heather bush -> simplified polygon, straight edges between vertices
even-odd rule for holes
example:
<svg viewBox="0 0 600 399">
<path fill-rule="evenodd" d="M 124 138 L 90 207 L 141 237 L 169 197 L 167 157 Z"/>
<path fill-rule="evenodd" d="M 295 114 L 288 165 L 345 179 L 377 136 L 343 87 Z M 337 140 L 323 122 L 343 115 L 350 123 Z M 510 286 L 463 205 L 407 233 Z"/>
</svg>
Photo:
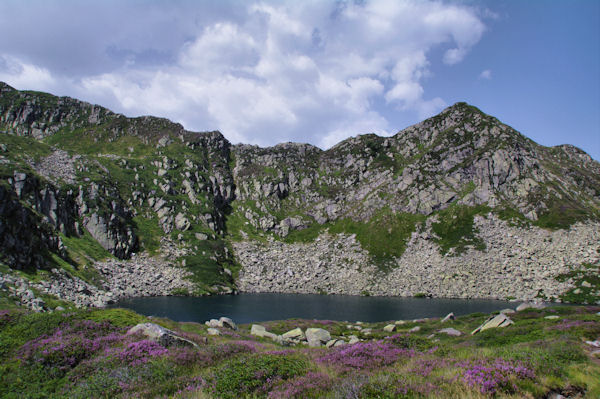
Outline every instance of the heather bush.
<svg viewBox="0 0 600 399">
<path fill-rule="evenodd" d="M 524 363 L 532 368 L 539 374 L 552 375 L 557 377 L 564 376 L 568 364 L 583 362 L 586 360 L 586 356 L 580 347 L 566 340 L 551 341 L 547 340 L 545 341 L 538 341 L 525 346 L 521 346 L 516 349 L 506 349 L 495 352 L 500 356 Z"/>
<path fill-rule="evenodd" d="M 423 351 L 428 350 L 433 348 L 437 345 L 429 339 L 423 337 L 410 334 L 401 333 L 390 336 L 384 338 L 386 343 L 391 343 L 396 346 L 401 348 L 410 349 L 414 349 L 419 351 Z"/>
<path fill-rule="evenodd" d="M 76 366 L 82 360 L 96 352 L 120 340 L 121 336 L 116 328 L 107 322 L 99 323 L 88 320 L 82 320 L 71 323 L 64 323 L 51 334 L 39 337 L 24 344 L 19 352 L 20 358 L 29 363 L 37 363 L 50 368 L 65 371 Z"/>
<path fill-rule="evenodd" d="M 332 381 L 328 375 L 320 372 L 310 372 L 305 375 L 287 381 L 277 386 L 269 393 L 268 398 L 271 399 L 300 399 L 317 398 L 322 397 L 323 393 L 331 387 Z"/>
<path fill-rule="evenodd" d="M 414 384 L 407 381 L 402 377 L 397 375 L 382 374 L 371 378 L 368 382 L 361 385 L 358 397 L 363 398 L 391 398 L 400 399 L 418 397 L 425 397 L 432 392 L 435 388 L 433 384 L 429 383 Z"/>
<path fill-rule="evenodd" d="M 535 375 L 533 371 L 521 364 L 508 361 L 504 359 L 495 359 L 494 361 L 484 360 L 471 360 L 455 364 L 462 369 L 461 380 L 469 386 L 479 389 L 481 393 L 489 393 L 493 394 L 499 391 L 511 393 L 516 391 L 517 387 L 514 382 L 517 380 L 522 380 L 527 379 L 531 380 L 535 379 Z"/>
<path fill-rule="evenodd" d="M 213 378 L 212 392 L 215 396 L 223 399 L 236 398 L 246 395 L 257 394 L 266 394 L 276 384 L 306 373 L 308 363 L 306 359 L 297 355 L 281 355 L 253 354 L 234 358 L 215 370 Z"/>
<path fill-rule="evenodd" d="M 370 370 L 389 365 L 402 358 L 409 358 L 415 356 L 416 352 L 412 349 L 400 348 L 387 341 L 373 341 L 369 342 L 361 342 L 351 345 L 347 345 L 331 349 L 327 354 L 317 359 L 318 362 L 336 367 L 342 371 L 361 370 Z"/>
<path fill-rule="evenodd" d="M 2 328 L 9 323 L 14 320 L 15 312 L 14 312 L 7 310 L 0 310 L 0 328 Z"/>
<path fill-rule="evenodd" d="M 168 350 L 156 342 L 147 340 L 142 340 L 127 344 L 127 346 L 120 352 L 117 355 L 120 361 L 125 362 L 133 366 L 146 363 L 154 357 L 162 356 L 168 353 Z"/>
<path fill-rule="evenodd" d="M 67 323 L 74 319 L 75 313 L 22 313 L 16 312 L 11 314 L 11 322 L 4 326 L 0 331 L 0 357 L 5 356 L 10 352 L 20 347 L 28 341 L 33 340 L 41 336 L 49 335 L 63 323 Z"/>
</svg>

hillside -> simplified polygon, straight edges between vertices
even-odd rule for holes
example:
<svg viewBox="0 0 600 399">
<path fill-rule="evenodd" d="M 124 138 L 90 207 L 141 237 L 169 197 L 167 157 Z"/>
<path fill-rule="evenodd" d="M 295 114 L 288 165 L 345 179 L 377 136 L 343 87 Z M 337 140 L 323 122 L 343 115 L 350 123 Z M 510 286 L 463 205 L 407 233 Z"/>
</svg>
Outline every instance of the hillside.
<svg viewBox="0 0 600 399">
<path fill-rule="evenodd" d="M 545 297 L 551 299 L 594 301 L 600 294 L 594 273 L 600 258 L 600 164 L 574 146 L 542 147 L 494 118 L 465 103 L 457 103 L 436 116 L 386 138 L 370 134 L 350 138 L 325 151 L 307 144 L 287 143 L 267 148 L 229 143 L 219 132 L 189 132 L 178 124 L 156 117 L 128 118 L 96 105 L 43 93 L 16 90 L 0 82 L 0 251 L 3 279 L 10 286 L 25 280 L 43 300 L 67 299 L 81 305 L 102 305 L 124 296 L 146 295 L 228 293 L 237 291 L 314 292 L 383 295 L 521 298 Z M 33 305 L 14 288 L 12 294 Z"/>
</svg>

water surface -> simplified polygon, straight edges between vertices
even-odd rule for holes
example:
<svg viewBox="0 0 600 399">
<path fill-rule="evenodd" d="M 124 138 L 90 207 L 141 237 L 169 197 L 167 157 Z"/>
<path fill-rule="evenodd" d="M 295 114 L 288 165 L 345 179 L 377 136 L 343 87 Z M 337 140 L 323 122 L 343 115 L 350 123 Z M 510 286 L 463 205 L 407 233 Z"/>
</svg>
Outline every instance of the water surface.
<svg viewBox="0 0 600 399">
<path fill-rule="evenodd" d="M 476 312 L 490 312 L 510 307 L 514 308 L 517 304 L 513 302 L 479 299 L 445 299 L 349 296 L 341 295 L 319 295 L 263 293 L 259 294 L 243 293 L 245 294 L 202 297 L 148 297 L 125 299 L 111 306 L 129 308 L 143 315 L 164 317 L 177 321 L 188 321 L 201 322 L 222 316 L 226 316 L 241 324 L 256 322 L 294 318 L 329 320 L 374 322 L 392 320 L 401 320 L 431 317 L 442 317 L 451 312 L 458 316 Z"/>
</svg>

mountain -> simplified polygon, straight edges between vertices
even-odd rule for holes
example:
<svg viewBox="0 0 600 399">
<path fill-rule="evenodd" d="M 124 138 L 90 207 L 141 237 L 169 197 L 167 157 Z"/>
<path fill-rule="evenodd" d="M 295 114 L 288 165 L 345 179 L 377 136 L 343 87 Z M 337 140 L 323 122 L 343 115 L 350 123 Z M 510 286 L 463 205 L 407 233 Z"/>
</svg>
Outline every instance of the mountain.
<svg viewBox="0 0 600 399">
<path fill-rule="evenodd" d="M 560 277 L 598 263 L 600 254 L 600 164 L 578 148 L 568 145 L 544 147 L 469 104 L 457 103 L 436 116 L 386 138 L 368 134 L 350 138 L 325 151 L 308 144 L 286 143 L 266 148 L 248 145 L 232 145 L 218 132 L 191 132 L 165 119 L 153 117 L 128 118 L 94 104 L 38 92 L 18 91 L 0 82 L 0 254 L 7 276 L 17 270 L 44 277 L 37 289 L 55 297 L 72 300 L 81 305 L 100 305 L 125 296 L 179 293 L 199 294 L 244 291 L 312 292 L 382 295 L 426 295 L 459 297 L 530 298 L 538 296 L 558 299 L 575 289 L 576 279 Z M 583 294 L 600 295 L 596 287 L 584 287 Z"/>
</svg>

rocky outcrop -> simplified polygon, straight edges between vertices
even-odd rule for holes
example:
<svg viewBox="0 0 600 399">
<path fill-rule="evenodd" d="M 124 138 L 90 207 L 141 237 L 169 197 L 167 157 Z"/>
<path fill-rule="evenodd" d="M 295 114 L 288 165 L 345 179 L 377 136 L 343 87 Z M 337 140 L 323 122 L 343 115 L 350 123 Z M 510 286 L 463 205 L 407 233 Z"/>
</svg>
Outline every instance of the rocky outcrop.
<svg viewBox="0 0 600 399">
<path fill-rule="evenodd" d="M 51 225 L 38 214 L 34 212 L 20 201 L 18 193 L 22 192 L 21 184 L 26 180 L 24 176 L 16 173 L 15 183 L 17 187 L 16 191 L 4 185 L 0 185 L 0 245 L 2 249 L 0 256 L 0 260 L 17 269 L 35 270 L 46 266 L 46 257 L 52 251 L 65 257 L 64 248 L 60 238 L 53 229 Z"/>
<path fill-rule="evenodd" d="M 572 281 L 558 282 L 555 277 L 570 270 L 571 266 L 585 262 L 593 264 L 600 261 L 600 223 L 579 223 L 566 230 L 550 231 L 538 228 L 518 228 L 491 215 L 475 218 L 476 226 L 485 245 L 485 250 L 470 249 L 460 256 L 443 256 L 430 231 L 414 232 L 403 255 L 396 259 L 390 270 L 380 270 L 353 236 L 322 234 L 314 242 L 290 244 L 274 241 L 266 243 L 240 242 L 234 244 L 236 255 L 243 267 L 238 280 L 239 290 L 251 292 L 284 292 L 413 296 L 419 294 L 438 297 L 471 298 L 508 298 L 533 299 L 540 293 L 555 298 L 570 288 Z"/>
</svg>

